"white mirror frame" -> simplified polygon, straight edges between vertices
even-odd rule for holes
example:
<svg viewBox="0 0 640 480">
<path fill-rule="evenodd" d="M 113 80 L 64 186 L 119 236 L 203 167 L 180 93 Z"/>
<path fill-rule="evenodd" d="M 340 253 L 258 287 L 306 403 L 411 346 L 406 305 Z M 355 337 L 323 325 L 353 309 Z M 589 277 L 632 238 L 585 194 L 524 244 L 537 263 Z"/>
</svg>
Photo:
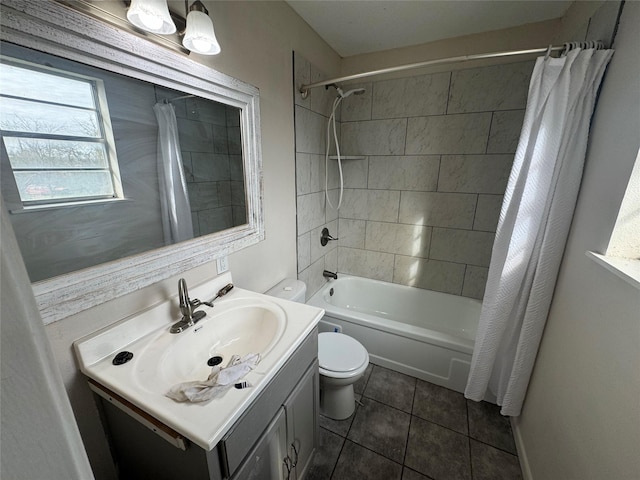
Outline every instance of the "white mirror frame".
<svg viewBox="0 0 640 480">
<path fill-rule="evenodd" d="M 260 131 L 259 90 L 253 86 L 193 61 L 186 57 L 52 1 L 32 0 L 2 0 L 0 20 L 0 38 L 5 41 L 62 57 L 240 108 L 244 173 L 247 209 L 247 224 L 191 240 L 31 284 L 44 323 L 48 324 L 124 295 L 264 240 L 264 225 L 262 203 L 262 164 Z"/>
</svg>

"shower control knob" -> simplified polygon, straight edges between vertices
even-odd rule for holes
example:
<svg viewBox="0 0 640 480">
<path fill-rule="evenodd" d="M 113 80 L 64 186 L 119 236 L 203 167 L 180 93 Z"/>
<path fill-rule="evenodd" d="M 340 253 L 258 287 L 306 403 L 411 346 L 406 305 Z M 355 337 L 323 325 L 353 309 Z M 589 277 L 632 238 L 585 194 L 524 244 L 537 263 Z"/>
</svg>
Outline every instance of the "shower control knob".
<svg viewBox="0 0 640 480">
<path fill-rule="evenodd" d="M 321 239 L 320 241 L 322 246 L 326 246 L 328 242 L 334 240 L 338 240 L 337 236 L 336 238 L 335 238 L 330 235 L 328 228 L 324 227 L 321 233 Z"/>
</svg>

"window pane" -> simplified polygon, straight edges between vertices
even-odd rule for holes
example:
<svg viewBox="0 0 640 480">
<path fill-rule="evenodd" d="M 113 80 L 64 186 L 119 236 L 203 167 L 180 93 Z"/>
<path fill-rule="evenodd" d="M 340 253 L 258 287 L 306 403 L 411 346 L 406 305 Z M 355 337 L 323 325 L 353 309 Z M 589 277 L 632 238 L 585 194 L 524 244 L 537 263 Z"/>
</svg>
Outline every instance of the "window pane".
<svg viewBox="0 0 640 480">
<path fill-rule="evenodd" d="M 69 107 L 64 107 L 6 98 L 2 98 L 0 106 L 0 126 L 3 130 L 24 132 L 100 138 L 100 133 L 98 119 L 95 112 Z"/>
<path fill-rule="evenodd" d="M 0 72 L 0 83 L 2 93 L 18 97 L 88 108 L 94 108 L 93 90 L 91 84 L 87 81 L 73 79 L 3 63 Z"/>
<path fill-rule="evenodd" d="M 91 168 L 109 168 L 105 148 L 102 143 L 87 142 L 14 137 L 3 137 L 4 143 L 12 168 L 17 169 L 54 169 L 58 168 L 67 169 L 80 168 L 84 169 Z"/>
<path fill-rule="evenodd" d="M 14 173 L 22 201 L 28 201 L 64 199 L 79 197 L 86 197 L 103 196 L 110 197 L 115 196 L 111 180 L 111 174 L 107 171 L 60 171 L 22 172 L 18 171 Z"/>
</svg>

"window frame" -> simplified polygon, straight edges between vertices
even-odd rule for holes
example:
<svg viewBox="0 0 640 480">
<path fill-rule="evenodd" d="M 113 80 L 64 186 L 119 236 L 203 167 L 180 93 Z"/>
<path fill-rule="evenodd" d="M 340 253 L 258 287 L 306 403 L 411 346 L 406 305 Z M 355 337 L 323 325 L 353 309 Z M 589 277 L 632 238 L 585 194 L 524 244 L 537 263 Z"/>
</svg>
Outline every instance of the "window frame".
<svg viewBox="0 0 640 480">
<path fill-rule="evenodd" d="M 14 174 L 13 179 L 15 183 L 17 196 L 21 205 L 21 210 L 11 210 L 12 212 L 27 211 L 68 206 L 86 205 L 121 200 L 125 199 L 117 156 L 114 136 L 104 83 L 102 79 L 34 63 L 4 55 L 0 55 L 0 64 L 47 74 L 83 82 L 89 85 L 92 94 L 93 108 L 84 108 L 84 110 L 95 112 L 100 137 L 87 137 L 64 134 L 38 133 L 14 130 L 4 130 L 0 128 L 0 139 L 4 142 L 4 137 L 50 140 L 91 142 L 102 145 L 106 156 L 106 168 L 100 169 L 93 168 L 79 169 L 60 168 L 59 170 L 79 171 L 98 170 L 108 172 L 113 191 L 111 195 L 90 195 L 32 200 L 23 199 Z M 0 99 L 9 98 L 43 104 L 75 108 L 82 108 L 71 105 L 34 99 L 27 99 L 5 94 L 0 90 Z M 58 170 L 54 168 L 44 169 L 24 169 L 14 168 L 7 151 L 8 168 L 13 172 L 28 170 L 49 172 Z"/>
</svg>

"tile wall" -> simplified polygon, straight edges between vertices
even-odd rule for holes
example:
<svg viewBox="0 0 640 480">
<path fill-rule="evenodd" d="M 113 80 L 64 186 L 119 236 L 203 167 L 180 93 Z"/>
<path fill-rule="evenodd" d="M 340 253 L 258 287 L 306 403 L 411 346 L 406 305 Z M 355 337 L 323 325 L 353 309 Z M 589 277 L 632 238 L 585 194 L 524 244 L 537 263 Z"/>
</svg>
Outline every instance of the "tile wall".
<svg viewBox="0 0 640 480">
<path fill-rule="evenodd" d="M 327 281 L 322 275 L 323 270 L 337 271 L 338 263 L 337 241 L 331 241 L 323 248 L 320 243 L 321 232 L 324 227 L 328 228 L 332 236 L 337 237 L 338 217 L 336 210 L 327 207 L 325 197 L 325 158 L 327 123 L 336 94 L 335 89 L 316 88 L 305 100 L 294 87 L 295 118 L 296 170 L 297 206 L 297 252 L 298 278 L 307 283 L 307 299 Z M 299 54 L 294 52 L 294 85 L 298 86 L 328 78 Z M 338 197 L 338 174 L 335 160 L 330 160 L 328 181 L 329 193 L 332 204 L 336 205 Z M 339 134 L 340 122 L 336 122 Z"/>
<path fill-rule="evenodd" d="M 497 222 L 523 119 L 533 61 L 510 64 L 354 84 L 347 88 L 365 87 L 366 94 L 345 98 L 340 112 L 341 154 L 363 158 L 343 161 L 344 197 L 339 214 L 326 206 L 324 196 L 324 159 L 326 127 L 335 90 L 318 88 L 306 99 L 295 93 L 298 248 L 298 277 L 307 283 L 309 297 L 325 283 L 321 273 L 324 269 L 480 299 L 483 295 Z M 325 78 L 300 55 L 294 55 L 295 86 Z M 331 199 L 337 198 L 338 179 L 336 161 L 329 163 L 329 184 Z M 319 242 L 320 232 L 325 225 L 340 239 L 322 248 Z"/>
<path fill-rule="evenodd" d="M 173 101 L 175 107 L 183 164 L 185 171 L 191 207 L 194 236 L 205 235 L 246 223 L 246 212 L 243 176 L 242 149 L 240 133 L 240 117 L 237 109 L 205 99 L 194 97 Z M 159 97 L 183 96 L 184 93 L 162 89 Z"/>
</svg>

